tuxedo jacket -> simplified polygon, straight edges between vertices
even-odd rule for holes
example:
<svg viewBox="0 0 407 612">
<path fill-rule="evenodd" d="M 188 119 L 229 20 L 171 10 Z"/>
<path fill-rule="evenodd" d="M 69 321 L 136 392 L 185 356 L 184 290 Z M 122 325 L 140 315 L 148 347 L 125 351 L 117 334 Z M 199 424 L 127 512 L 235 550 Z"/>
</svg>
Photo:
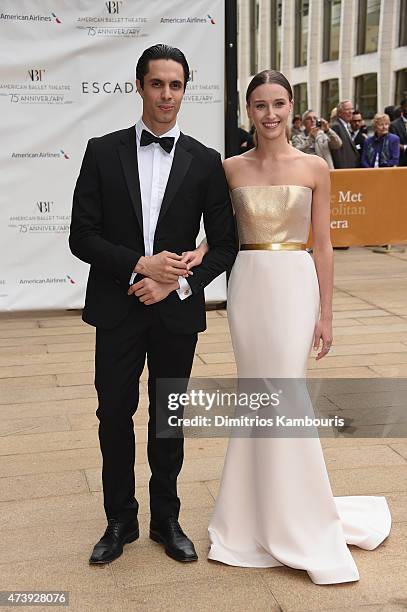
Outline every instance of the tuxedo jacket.
<svg viewBox="0 0 407 612">
<path fill-rule="evenodd" d="M 168 330 L 174 333 L 188 334 L 203 331 L 206 327 L 204 287 L 220 274 L 231 269 L 237 253 L 237 241 L 233 213 L 226 179 L 219 153 L 182 133 L 175 146 L 174 159 L 162 203 L 155 233 L 153 254 L 166 250 L 179 254 L 195 248 L 202 216 L 210 250 L 188 279 L 192 292 L 191 296 L 181 300 L 176 291 L 172 291 L 163 301 L 146 307 L 135 295 L 127 296 L 131 275 L 140 257 L 145 254 L 143 232 L 142 206 L 138 170 L 135 126 L 132 127 L 89 140 L 74 192 L 69 242 L 71 253 L 90 265 L 85 304 L 82 317 L 85 322 L 104 329 L 112 329 L 120 324 L 132 308 L 139 309 L 135 320 L 142 322 L 147 315 L 146 309 L 154 309 Z M 136 281 L 142 278 L 139 274 Z"/>
<path fill-rule="evenodd" d="M 401 144 L 407 145 L 407 131 L 405 123 L 402 117 L 400 117 L 393 121 L 390 125 L 389 131 L 395 135 L 399 136 Z M 399 166 L 407 166 L 407 150 L 406 150 L 400 154 Z"/>
<path fill-rule="evenodd" d="M 342 147 L 331 151 L 335 169 L 354 168 L 359 167 L 360 163 L 360 155 L 345 126 L 338 120 L 334 120 L 331 124 L 331 128 L 339 135 L 342 141 Z"/>
</svg>

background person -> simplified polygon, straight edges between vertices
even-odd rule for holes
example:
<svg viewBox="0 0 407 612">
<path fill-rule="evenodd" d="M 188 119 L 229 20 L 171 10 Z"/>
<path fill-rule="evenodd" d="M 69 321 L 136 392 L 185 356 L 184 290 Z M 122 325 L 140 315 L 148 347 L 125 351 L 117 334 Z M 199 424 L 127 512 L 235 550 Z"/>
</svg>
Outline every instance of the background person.
<svg viewBox="0 0 407 612">
<path fill-rule="evenodd" d="M 299 114 L 295 115 L 294 115 L 292 122 L 291 133 L 291 138 L 295 135 L 301 134 L 303 131 L 302 120 L 302 116 Z"/>
<path fill-rule="evenodd" d="M 292 136 L 292 142 L 293 146 L 304 153 L 316 155 L 324 159 L 330 169 L 334 168 L 331 151 L 342 147 L 342 141 L 338 134 L 331 129 L 329 124 L 326 120 L 322 118 L 318 121 L 317 117 L 314 111 L 310 109 L 305 112 L 302 117 L 303 129 L 302 131 Z"/>
<path fill-rule="evenodd" d="M 244 153 L 254 147 L 253 139 L 253 136 L 246 130 L 241 126 L 238 129 L 239 152 L 240 154 Z"/>
<path fill-rule="evenodd" d="M 351 129 L 350 122 L 352 118 L 354 109 L 351 101 L 346 100 L 339 103 L 337 107 L 337 116 L 331 123 L 332 129 L 338 134 L 342 141 L 342 147 L 332 150 L 332 155 L 334 167 L 338 169 L 351 168 L 359 167 L 360 163 L 360 156 L 351 135 Z"/>
<path fill-rule="evenodd" d="M 393 121 L 390 125 L 389 132 L 398 136 L 400 140 L 400 153 L 399 166 L 407 166 L 407 99 L 402 99 L 400 106 L 401 112 L 400 116 Z"/>
<path fill-rule="evenodd" d="M 362 154 L 361 163 L 362 167 L 368 168 L 379 167 L 390 167 L 397 166 L 399 162 L 400 150 L 400 139 L 397 135 L 389 133 L 390 119 L 387 114 L 379 113 L 374 116 L 373 121 L 374 134 L 366 139 Z"/>
<path fill-rule="evenodd" d="M 351 133 L 352 139 L 360 156 L 363 150 L 364 144 L 368 136 L 367 131 L 366 124 L 365 126 L 363 117 L 360 111 L 356 110 L 353 113 L 352 118 L 350 123 L 351 127 Z"/>
</svg>

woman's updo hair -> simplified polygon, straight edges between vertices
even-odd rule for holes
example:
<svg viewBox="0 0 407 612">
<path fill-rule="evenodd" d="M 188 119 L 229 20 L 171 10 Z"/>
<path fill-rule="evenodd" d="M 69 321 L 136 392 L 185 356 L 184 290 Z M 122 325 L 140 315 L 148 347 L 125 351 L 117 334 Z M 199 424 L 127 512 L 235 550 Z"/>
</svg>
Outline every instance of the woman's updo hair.
<svg viewBox="0 0 407 612">
<path fill-rule="evenodd" d="M 292 89 L 290 84 L 286 77 L 280 72 L 275 70 L 263 70 L 254 76 L 250 82 L 247 89 L 246 94 L 246 103 L 249 104 L 251 95 L 254 90 L 259 86 L 265 84 L 276 84 L 281 86 L 287 91 L 288 95 L 289 101 L 292 101 L 293 97 Z"/>
<path fill-rule="evenodd" d="M 290 103 L 293 99 L 293 94 L 291 86 L 288 80 L 281 72 L 274 70 L 263 70 L 253 77 L 248 86 L 246 93 L 246 102 L 249 106 L 251 94 L 259 86 L 265 84 L 276 84 L 282 86 L 287 92 Z M 258 140 L 256 131 L 253 125 L 253 139 L 256 149 L 258 145 Z M 289 138 L 287 134 L 287 139 L 289 142 Z"/>
</svg>

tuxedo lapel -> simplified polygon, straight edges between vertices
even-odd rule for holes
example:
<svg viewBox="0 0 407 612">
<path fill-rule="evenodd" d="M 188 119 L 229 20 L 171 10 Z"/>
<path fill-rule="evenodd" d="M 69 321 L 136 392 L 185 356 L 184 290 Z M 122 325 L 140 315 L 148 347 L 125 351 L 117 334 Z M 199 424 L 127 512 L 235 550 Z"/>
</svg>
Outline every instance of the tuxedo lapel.
<svg viewBox="0 0 407 612">
<path fill-rule="evenodd" d="M 142 232 L 143 230 L 143 223 L 142 208 L 140 188 L 138 169 L 136 138 L 135 126 L 132 126 L 128 131 L 128 135 L 124 135 L 118 148 L 118 150 L 131 200 Z"/>
<path fill-rule="evenodd" d="M 161 222 L 173 199 L 179 189 L 190 166 L 193 157 L 188 150 L 188 140 L 182 132 L 176 144 L 173 161 L 171 169 L 158 218 L 157 225 Z"/>
</svg>

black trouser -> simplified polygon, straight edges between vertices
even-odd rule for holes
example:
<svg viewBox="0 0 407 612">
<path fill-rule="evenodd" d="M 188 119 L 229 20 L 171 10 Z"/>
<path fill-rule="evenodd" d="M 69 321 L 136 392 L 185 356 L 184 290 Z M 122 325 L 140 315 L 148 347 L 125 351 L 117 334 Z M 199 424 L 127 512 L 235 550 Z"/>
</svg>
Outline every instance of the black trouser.
<svg viewBox="0 0 407 612">
<path fill-rule="evenodd" d="M 189 378 L 198 334 L 172 334 L 161 324 L 155 305 L 146 307 L 141 321 L 139 308 L 132 309 L 122 324 L 112 330 L 96 329 L 95 384 L 98 395 L 99 404 L 96 414 L 99 420 L 99 438 L 103 461 L 102 475 L 105 511 L 107 518 L 115 518 L 126 521 L 136 518 L 139 505 L 135 497 L 135 443 L 133 422 L 132 418 L 137 408 L 139 399 L 139 379 L 144 367 L 146 355 L 149 373 L 148 388 L 149 397 L 148 460 L 152 474 L 149 485 L 151 518 L 157 522 L 171 516 L 179 517 L 180 501 L 177 495 L 177 477 L 182 467 L 184 452 L 183 438 L 161 438 L 156 436 L 156 380 L 160 378 Z"/>
</svg>

